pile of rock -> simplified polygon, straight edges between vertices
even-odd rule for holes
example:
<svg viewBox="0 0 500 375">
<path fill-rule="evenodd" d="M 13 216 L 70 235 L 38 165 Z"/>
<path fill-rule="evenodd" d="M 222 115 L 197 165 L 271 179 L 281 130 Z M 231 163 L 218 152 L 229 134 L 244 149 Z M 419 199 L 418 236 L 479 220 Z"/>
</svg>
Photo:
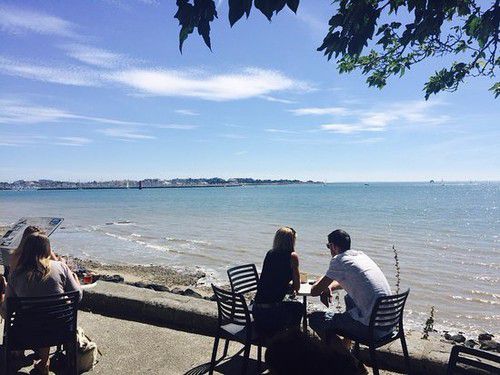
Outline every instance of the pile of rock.
<svg viewBox="0 0 500 375">
<path fill-rule="evenodd" d="M 445 331 L 444 338 L 449 341 L 455 344 L 462 344 L 468 347 L 473 348 L 477 347 L 482 350 L 493 351 L 500 352 L 500 343 L 493 339 L 495 335 L 488 333 L 483 333 L 479 334 L 477 340 L 471 339 L 466 339 L 462 331 L 456 334 L 451 334 Z"/>
</svg>

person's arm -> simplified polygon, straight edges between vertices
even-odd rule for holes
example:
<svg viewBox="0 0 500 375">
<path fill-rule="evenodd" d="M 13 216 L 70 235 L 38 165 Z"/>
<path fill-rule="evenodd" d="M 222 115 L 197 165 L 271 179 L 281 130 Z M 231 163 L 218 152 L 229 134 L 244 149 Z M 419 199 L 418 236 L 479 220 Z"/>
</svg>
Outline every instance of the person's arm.
<svg viewBox="0 0 500 375">
<path fill-rule="evenodd" d="M 335 281 L 324 275 L 321 279 L 317 280 L 313 286 L 311 288 L 311 296 L 319 296 L 324 292 L 328 292 L 330 291 L 329 286 Z"/>
<path fill-rule="evenodd" d="M 292 277 L 292 288 L 297 294 L 300 288 L 300 283 L 299 262 L 299 258 L 297 253 L 292 251 L 291 256 Z"/>
<path fill-rule="evenodd" d="M 69 268 L 65 263 L 61 263 L 65 271 L 66 275 L 66 281 L 64 287 L 64 291 L 66 292 L 79 291 L 80 296 L 79 299 L 80 301 L 82 298 L 83 292 L 78 279 L 77 277 Z"/>
</svg>

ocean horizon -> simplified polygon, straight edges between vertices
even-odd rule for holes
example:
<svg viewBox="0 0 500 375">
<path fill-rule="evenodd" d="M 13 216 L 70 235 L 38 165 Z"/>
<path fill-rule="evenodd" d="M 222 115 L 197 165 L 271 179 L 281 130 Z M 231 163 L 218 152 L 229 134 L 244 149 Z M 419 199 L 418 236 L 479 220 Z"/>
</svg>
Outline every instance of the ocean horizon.
<svg viewBox="0 0 500 375">
<path fill-rule="evenodd" d="M 298 231 L 297 246 L 302 270 L 318 276 L 326 272 L 330 256 L 325 246 L 327 233 L 340 227 L 352 235 L 352 248 L 364 251 L 381 267 L 394 289 L 396 283 L 393 246 L 397 249 L 401 271 L 401 289 L 410 288 L 407 319 L 415 329 L 420 329 L 434 306 L 436 326 L 471 333 L 481 332 L 500 333 L 500 298 L 499 283 L 500 183 L 496 182 L 367 182 L 287 185 L 253 185 L 229 188 L 116 190 L 51 190 L 0 191 L 0 225 L 7 226 L 24 216 L 57 216 L 65 219 L 62 225 L 51 237 L 52 246 L 59 253 L 108 263 L 127 264 L 159 264 L 177 268 L 202 269 L 208 274 L 204 281 L 220 283 L 226 281 L 225 269 L 238 264 L 253 263 L 260 269 L 265 253 L 271 247 L 274 233 L 281 225 L 291 226 Z"/>
</svg>

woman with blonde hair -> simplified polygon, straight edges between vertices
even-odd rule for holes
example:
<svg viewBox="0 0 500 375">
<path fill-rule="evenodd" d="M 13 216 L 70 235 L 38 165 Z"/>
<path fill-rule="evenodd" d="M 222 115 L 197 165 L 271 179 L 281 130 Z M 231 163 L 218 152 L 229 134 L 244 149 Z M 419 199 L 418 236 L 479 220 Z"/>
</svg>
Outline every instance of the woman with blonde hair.
<svg viewBox="0 0 500 375">
<path fill-rule="evenodd" d="M 285 295 L 291 291 L 297 293 L 300 287 L 299 260 L 298 254 L 295 251 L 296 231 L 292 228 L 288 227 L 283 227 L 277 230 L 275 235 L 272 249 L 267 252 L 262 269 L 254 304 L 253 312 L 257 329 L 262 333 L 268 336 L 272 336 L 277 333 L 285 329 L 292 327 L 299 327 L 303 309 L 302 303 L 295 301 L 284 301 Z"/>
<path fill-rule="evenodd" d="M 73 291 L 79 291 L 81 300 L 82 291 L 78 281 L 65 263 L 51 259 L 52 253 L 48 237 L 40 233 L 34 233 L 27 236 L 17 263 L 16 269 L 12 271 L 6 289 L 7 304 L 9 297 L 40 297 L 60 294 Z M 48 374 L 49 364 L 49 352 L 50 348 L 43 348 L 39 350 L 40 360 L 35 366 L 39 373 L 44 374 Z"/>
</svg>

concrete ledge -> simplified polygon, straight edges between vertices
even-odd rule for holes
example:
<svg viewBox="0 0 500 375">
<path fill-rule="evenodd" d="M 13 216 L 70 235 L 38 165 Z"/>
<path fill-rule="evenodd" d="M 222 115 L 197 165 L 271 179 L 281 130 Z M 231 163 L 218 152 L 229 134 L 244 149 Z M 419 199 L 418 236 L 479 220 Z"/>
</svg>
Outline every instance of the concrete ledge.
<svg viewBox="0 0 500 375">
<path fill-rule="evenodd" d="M 159 292 L 127 285 L 99 281 L 97 285 L 93 288 L 85 290 L 81 305 L 81 309 L 107 316 L 163 326 L 206 335 L 214 335 L 217 325 L 217 310 L 215 302 L 164 292 Z"/>
<path fill-rule="evenodd" d="M 134 287 L 129 285 L 112 283 L 99 281 L 95 288 L 85 290 L 81 309 L 107 316 L 157 325 L 205 335 L 213 336 L 217 327 L 217 308 L 215 302 L 175 294 L 167 292 L 157 292 L 152 290 Z M 432 336 L 427 340 L 422 340 L 420 332 L 407 331 L 406 337 L 413 374 L 441 374 L 445 373 L 448 360 L 452 345 L 442 339 L 438 335 Z M 401 346 L 399 340 L 377 350 L 377 361 L 380 368 L 404 373 L 405 369 Z M 366 363 L 370 363 L 368 350 L 362 347 L 360 355 L 362 360 Z"/>
</svg>

